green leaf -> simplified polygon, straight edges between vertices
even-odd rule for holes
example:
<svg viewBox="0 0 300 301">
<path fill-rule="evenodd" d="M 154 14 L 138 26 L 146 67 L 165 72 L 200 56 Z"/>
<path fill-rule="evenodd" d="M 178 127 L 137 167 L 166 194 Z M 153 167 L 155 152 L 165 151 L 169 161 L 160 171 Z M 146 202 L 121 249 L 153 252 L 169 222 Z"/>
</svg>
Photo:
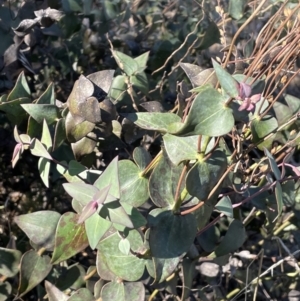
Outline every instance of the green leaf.
<svg viewBox="0 0 300 301">
<path fill-rule="evenodd" d="M 213 59 L 212 60 L 213 66 L 216 72 L 216 74 L 221 85 L 221 86 L 229 96 L 233 98 L 237 98 L 239 95 L 239 85 L 237 81 L 221 66 Z"/>
<path fill-rule="evenodd" d="M 109 70 L 104 70 L 95 72 L 86 76 L 90 80 L 102 90 L 106 93 L 109 93 L 112 83 L 115 71 L 116 70 L 111 70 L 107 69 Z"/>
<path fill-rule="evenodd" d="M 297 114 L 295 113 L 299 112 L 300 108 L 300 103 L 299 98 L 288 94 L 287 93 L 284 97 L 284 98 L 292 113 L 293 114 Z"/>
<path fill-rule="evenodd" d="M 209 87 L 207 87 L 198 94 L 193 103 L 187 118 L 183 126 L 180 130 L 175 133 L 177 135 L 183 135 L 187 136 L 196 135 L 217 136 L 221 136 L 226 134 L 231 131 L 234 124 L 234 120 L 233 115 L 231 109 L 225 106 L 226 98 L 227 97 L 223 96 L 214 89 Z"/>
<path fill-rule="evenodd" d="M 126 118 L 130 120 L 136 124 L 138 126 L 144 129 L 149 130 L 159 131 L 165 133 L 169 132 L 172 133 L 178 131 L 183 125 L 181 122 L 181 118 L 173 113 L 168 113 L 152 112 L 150 113 L 130 113 L 126 115 Z"/>
<path fill-rule="evenodd" d="M 163 139 L 165 148 L 168 155 L 173 164 L 177 165 L 183 161 L 188 160 L 193 160 L 197 159 L 199 155 L 198 152 L 198 145 L 199 135 L 184 137 L 180 137 L 169 134 L 164 134 Z M 211 150 L 214 145 L 214 140 L 206 136 L 202 136 L 201 141 L 201 151 L 204 152 L 205 145 L 208 141 L 205 153 L 207 153 Z"/>
<path fill-rule="evenodd" d="M 155 282 L 160 283 L 161 283 L 167 279 L 174 271 L 178 266 L 179 263 L 181 259 L 181 257 L 163 258 L 154 257 L 152 261 L 153 262 L 153 266 L 155 273 L 154 275 L 151 275 L 154 279 L 155 277 Z M 147 269 L 149 273 L 150 274 L 151 273 L 149 268 L 150 264 L 148 262 Z"/>
<path fill-rule="evenodd" d="M 195 221 L 195 228 L 196 224 L 194 217 L 192 215 L 189 223 L 188 218 L 184 217 L 182 220 L 180 215 L 174 215 L 165 209 L 153 209 L 148 216 L 148 221 L 151 228 L 146 231 L 145 238 L 145 247 L 153 251 L 153 246 L 150 239 L 152 230 L 156 229 L 154 234 L 157 233 L 159 245 L 155 246 L 155 248 L 161 247 L 161 249 L 157 255 L 162 255 L 162 257 L 154 257 L 152 262 L 148 260 L 147 263 L 147 269 L 150 275 L 154 278 L 156 282 L 160 283 L 170 276 L 178 265 L 179 262 L 184 253 L 176 257 L 177 253 L 173 248 L 177 248 L 177 245 L 182 237 L 185 230 L 182 227 L 189 231 L 190 231 L 192 227 L 192 232 L 184 236 L 183 243 L 179 248 L 178 251 L 183 252 L 185 248 L 189 248 L 188 245 L 193 242 L 192 236 L 195 231 L 193 224 Z M 172 231 L 178 231 L 179 236 L 174 241 L 175 232 Z M 163 229 L 162 225 L 165 218 L 166 227 Z M 174 229 L 167 233 L 173 225 Z M 153 239 L 153 245 L 156 238 L 154 235 Z M 176 253 L 170 256 L 169 252 Z M 165 239 L 164 245 L 161 241 Z M 164 231 L 159 233 L 160 229 Z"/>
<path fill-rule="evenodd" d="M 209 255 L 210 258 L 213 258 L 222 256 L 235 251 L 240 247 L 241 247 L 244 242 L 246 238 L 246 233 L 245 228 L 242 222 L 238 220 L 233 220 L 229 226 L 224 238 L 214 252 Z"/>
<path fill-rule="evenodd" d="M 18 298 L 20 298 L 36 286 L 48 275 L 52 268 L 50 261 L 50 256 L 40 256 L 36 251 L 31 250 L 24 253 L 24 254 L 21 260 L 20 267 L 20 277 L 18 291 Z"/>
<path fill-rule="evenodd" d="M 46 148 L 49 151 L 51 151 L 52 147 L 52 140 L 50 132 L 48 125 L 44 119 L 43 121 L 43 129 L 42 133 L 41 142 Z"/>
<path fill-rule="evenodd" d="M 284 206 L 291 207 L 295 205 L 295 201 L 297 193 L 297 191 L 295 187 L 295 183 L 292 181 L 287 181 L 283 183 L 281 183 L 282 191 L 282 198 Z"/>
<path fill-rule="evenodd" d="M 102 252 L 100 252 L 98 249 L 97 253 L 97 256 L 96 261 L 97 271 L 101 279 L 109 281 L 117 278 L 117 276 L 111 271 L 110 270 L 107 265 L 107 260 L 109 260 L 109 257 L 105 257 Z M 98 243 L 97 250 L 98 248 L 99 249 L 99 245 Z"/>
<path fill-rule="evenodd" d="M 127 83 L 126 85 L 127 77 L 128 76 L 122 75 L 117 75 L 114 79 L 108 96 L 114 100 L 120 102 L 125 96 L 129 94 L 126 92 L 127 88 Z"/>
<path fill-rule="evenodd" d="M 78 216 L 72 212 L 68 212 L 62 215 L 57 226 L 55 238 L 55 245 L 54 250 L 51 261 L 54 264 L 56 264 L 70 258 L 86 248 L 88 245 L 88 241 L 85 230 L 83 224 L 77 224 Z"/>
<path fill-rule="evenodd" d="M 109 194 L 113 196 L 118 199 L 120 198 L 120 193 L 119 174 L 118 170 L 119 168 L 118 157 L 117 155 L 110 163 L 106 168 L 99 178 L 95 181 L 94 186 L 98 188 L 100 190 L 110 185 L 110 187 Z"/>
<path fill-rule="evenodd" d="M 59 111 L 57 106 L 56 105 L 48 104 L 21 104 L 22 108 L 34 119 L 39 123 L 42 123 L 44 119 L 46 120 L 47 124 L 51 124 L 58 120 L 60 116 L 59 115 Z"/>
<path fill-rule="evenodd" d="M 27 115 L 28 120 L 27 125 L 27 134 L 32 137 L 40 137 L 42 133 L 42 128 L 40 124 L 34 119 L 30 116 L 29 115 L 29 119 Z M 24 109 L 23 111 L 25 112 Z"/>
<path fill-rule="evenodd" d="M 70 113 L 71 113 L 75 124 L 77 125 L 85 121 L 95 124 L 100 122 L 101 120 L 99 103 L 97 97 L 102 98 L 106 96 L 105 92 L 94 84 L 91 80 L 83 75 L 80 75 L 79 79 L 75 83 L 67 101 Z"/>
<path fill-rule="evenodd" d="M 8 102 L 4 102 L 0 103 L 0 110 L 6 113 L 7 114 L 7 118 L 11 121 L 11 123 L 18 125 L 20 124 L 28 117 L 25 111 L 22 107 L 21 105 L 24 104 L 31 103 L 31 99 L 28 97 L 22 97 Z"/>
<path fill-rule="evenodd" d="M 136 208 L 128 204 L 124 203 L 122 203 L 122 206 L 132 222 L 135 229 L 138 229 L 146 225 L 147 223 L 146 219 L 144 217 L 140 212 L 139 209 Z M 119 232 L 121 227 L 118 224 Z M 120 231 L 124 232 L 125 230 L 124 228 Z M 114 224 L 114 227 L 116 227 L 116 224 Z"/>
<path fill-rule="evenodd" d="M 154 257 L 165 259 L 166 258 L 174 258 L 179 257 L 189 250 L 195 238 L 197 232 L 197 228 L 196 221 L 193 215 L 191 214 L 180 216 L 182 215 L 175 215 L 170 211 L 165 211 L 154 217 L 155 225 L 152 226 L 150 232 L 149 241 L 151 252 Z"/>
<path fill-rule="evenodd" d="M 105 284 L 106 283 L 107 283 L 104 279 L 100 278 L 94 285 L 93 291 L 94 289 L 94 295 L 96 299 L 99 298 L 100 298 L 100 296 L 102 289 Z"/>
<path fill-rule="evenodd" d="M 192 64 L 188 63 L 180 63 L 180 67 L 184 70 L 194 88 L 192 91 L 195 92 L 199 93 L 201 90 L 203 85 L 208 84 L 212 86 L 213 87 L 215 87 L 218 81 L 217 77 L 213 68 L 204 69 L 204 71 L 202 67 Z"/>
<path fill-rule="evenodd" d="M 281 184 L 277 181 L 276 180 L 275 192 L 275 196 L 277 204 L 277 209 L 278 213 L 276 217 L 273 221 L 273 222 L 279 217 L 282 212 L 283 206 L 283 197 Z"/>
<path fill-rule="evenodd" d="M 130 251 L 130 243 L 128 239 L 124 238 L 125 239 L 121 239 L 118 246 L 120 251 L 124 254 L 127 255 L 129 255 Z"/>
<path fill-rule="evenodd" d="M 132 222 L 130 218 L 122 206 L 119 201 L 115 200 L 111 200 L 113 201 L 105 202 L 99 212 L 100 216 L 112 222 L 113 223 L 119 224 L 129 228 L 133 228 L 134 227 Z"/>
<path fill-rule="evenodd" d="M 62 0 L 62 5 L 63 11 L 68 13 L 73 12 L 81 12 L 82 10 L 82 4 L 77 0 Z M 69 15 L 66 16 L 69 17 Z"/>
<path fill-rule="evenodd" d="M 40 157 L 43 157 L 52 161 L 53 160 L 51 156 L 48 152 L 44 146 L 38 139 L 34 138 L 33 138 L 30 145 L 30 150 L 32 155 Z"/>
<path fill-rule="evenodd" d="M 14 129 L 14 138 L 16 141 L 16 142 L 24 144 L 30 144 L 30 140 L 31 140 L 30 136 L 26 134 L 19 134 L 17 126 L 15 126 Z"/>
<path fill-rule="evenodd" d="M 205 18 L 201 24 L 200 29 L 199 31 L 198 29 L 197 35 L 199 39 L 199 43 L 196 43 L 194 47 L 196 48 L 200 48 L 202 50 L 207 49 L 211 46 L 216 43 L 220 43 L 220 32 L 219 28 L 215 22 L 211 21 L 211 19 L 209 18 Z"/>
<path fill-rule="evenodd" d="M 105 259 L 105 262 L 110 271 L 122 279 L 128 281 L 135 281 L 139 280 L 142 276 L 144 272 L 145 266 L 145 260 L 142 259 L 132 254 L 126 255 L 122 253 L 119 249 L 119 243 L 121 239 L 117 232 L 103 239 L 99 244 L 98 248 L 101 253 Z M 140 233 L 136 230 L 130 230 L 127 236 L 128 241 L 130 242 L 131 250 L 135 252 L 142 252 L 143 241 Z"/>
<path fill-rule="evenodd" d="M 188 160 L 193 160 L 197 159 L 198 155 L 198 153 L 197 146 L 199 137 L 197 134 L 196 136 L 180 137 L 169 134 L 165 134 L 163 137 L 164 144 L 168 155 L 173 164 L 177 165 L 183 161 Z"/>
<path fill-rule="evenodd" d="M 193 87 L 197 86 L 201 86 L 192 80 L 202 71 L 203 71 L 203 68 L 197 65 L 188 63 L 181 63 L 183 62 L 179 63 L 180 67 L 183 69 L 193 86 Z"/>
<path fill-rule="evenodd" d="M 136 147 L 133 152 L 133 159 L 140 169 L 140 170 L 144 170 L 152 160 L 152 158 L 150 154 L 145 148 L 141 147 Z"/>
<path fill-rule="evenodd" d="M 223 151 L 217 150 L 205 161 L 198 161 L 189 171 L 186 177 L 186 188 L 190 195 L 194 196 L 203 201 L 207 199 L 208 195 L 218 182 L 223 175 L 227 167 L 227 159 L 225 154 Z"/>
<path fill-rule="evenodd" d="M 6 277 L 14 277 L 19 271 L 19 265 L 22 254 L 20 251 L 12 249 L 4 248 L 0 247 L 0 274 Z M 0 295 L 1 297 L 1 292 Z"/>
<path fill-rule="evenodd" d="M 266 215 L 265 225 L 264 225 L 268 231 L 268 233 L 271 233 L 274 229 L 276 225 L 276 222 L 275 222 L 278 217 L 278 208 L 279 204 L 277 198 L 276 193 L 278 193 L 278 191 L 273 194 L 267 194 L 267 195 L 262 201 L 264 204 L 264 211 Z"/>
<path fill-rule="evenodd" d="M 134 87 L 138 89 L 144 94 L 148 94 L 149 89 L 147 76 L 146 76 L 145 72 L 141 72 L 134 75 L 130 76 L 130 82 L 133 86 Z"/>
<path fill-rule="evenodd" d="M 83 206 L 87 205 L 89 201 L 91 201 L 94 195 L 99 191 L 95 186 L 83 183 L 64 183 L 63 186 L 67 193 L 72 197 L 81 203 L 82 207 Z"/>
<path fill-rule="evenodd" d="M 124 71 L 128 77 L 139 71 L 140 68 L 138 62 L 129 56 L 123 53 L 118 51 L 112 50 L 113 57 L 114 57 L 120 69 Z"/>
<path fill-rule="evenodd" d="M 63 144 L 66 138 L 66 131 L 65 122 L 65 118 L 60 118 L 62 119 L 59 119 L 57 123 L 56 123 L 54 136 L 53 141 L 53 151 L 57 149 L 57 148 Z"/>
<path fill-rule="evenodd" d="M 161 102 L 157 101 L 146 101 L 148 102 L 143 102 L 139 104 L 142 108 L 143 108 L 148 112 L 163 112 L 165 111 L 164 107 L 163 107 Z"/>
<path fill-rule="evenodd" d="M 102 290 L 101 293 L 101 300 L 104 301 L 110 301 L 114 300 L 123 301 L 144 301 L 145 299 L 145 289 L 143 283 L 139 282 L 111 282 L 104 285 Z"/>
<path fill-rule="evenodd" d="M 25 232 L 29 239 L 40 247 L 44 247 L 48 250 L 53 250 L 54 244 L 54 236 L 58 222 L 61 216 L 58 212 L 45 210 L 43 211 L 39 211 L 23 215 L 15 216 L 14 220 L 19 227 Z"/>
<path fill-rule="evenodd" d="M 0 103 L 3 103 L 7 101 L 7 99 L 8 95 L 6 94 L 4 94 L 0 96 Z"/>
<path fill-rule="evenodd" d="M 87 180 L 87 176 L 88 176 L 86 171 L 84 171 L 80 174 L 78 176 L 76 175 L 70 175 L 67 163 L 64 161 L 63 161 L 59 163 L 61 164 L 57 164 L 56 167 L 57 172 L 66 178 L 67 181 L 71 183 L 83 183 L 83 181 Z"/>
<path fill-rule="evenodd" d="M 9 300 L 9 297 L 11 297 L 12 288 L 10 283 L 8 282 L 2 282 L 0 285 L 0 300 L 3 301 Z"/>
<path fill-rule="evenodd" d="M 44 104 L 55 105 L 55 96 L 54 87 L 53 83 L 50 83 L 46 90 L 47 91 L 44 91 L 42 95 L 37 99 L 36 103 L 39 104 Z"/>
<path fill-rule="evenodd" d="M 50 162 L 48 159 L 41 157 L 40 156 L 38 163 L 38 171 L 39 169 L 40 176 L 44 184 L 48 189 L 49 187 L 49 176 L 51 164 L 51 160 Z"/>
<path fill-rule="evenodd" d="M 86 233 L 88 238 L 89 244 L 92 249 L 95 249 L 101 239 L 111 226 L 112 224 L 111 222 L 103 218 L 97 214 L 93 214 L 92 216 L 85 221 L 85 225 Z"/>
<path fill-rule="evenodd" d="M 251 126 L 251 130 L 253 137 L 253 143 L 254 143 L 258 144 L 258 149 L 263 150 L 265 146 L 265 148 L 270 148 L 272 145 L 274 138 L 275 140 L 275 135 L 273 135 L 268 139 L 264 141 L 263 140 L 264 136 L 265 137 L 272 132 L 277 129 L 278 125 L 276 118 L 272 117 L 273 116 L 265 115 L 261 120 L 255 119 L 252 121 Z"/>
<path fill-rule="evenodd" d="M 81 300 L 88 301 L 95 301 L 95 299 L 91 292 L 86 288 L 81 288 L 73 294 L 72 295 L 68 300 L 69 301 L 83 301 Z"/>
<path fill-rule="evenodd" d="M 293 115 L 293 114 L 290 108 L 285 104 L 284 104 L 280 101 L 276 101 L 273 106 L 272 109 L 274 110 L 276 119 L 277 119 L 278 125 L 280 126 L 284 124 L 290 120 Z M 282 130 L 287 129 L 291 126 L 290 125 L 289 126 L 282 128 L 284 129 Z"/>
<path fill-rule="evenodd" d="M 149 190 L 150 196 L 154 204 L 159 207 L 166 207 L 170 208 L 174 205 L 175 201 L 175 196 L 177 187 L 182 170 L 182 166 L 177 166 L 172 163 L 169 159 L 165 152 L 160 158 L 153 171 L 151 174 L 149 181 Z M 180 192 L 184 186 L 184 181 L 183 181 Z"/>
<path fill-rule="evenodd" d="M 182 269 L 181 267 L 183 278 L 182 276 L 183 282 L 183 289 L 182 293 L 181 300 L 185 300 L 189 297 L 192 292 L 193 283 L 194 279 L 194 274 L 196 263 L 196 261 L 189 258 L 184 258 L 182 264 Z"/>
<path fill-rule="evenodd" d="M 45 287 L 47 294 L 49 298 L 49 300 L 54 301 L 67 301 L 69 297 L 69 296 L 65 294 L 61 291 L 54 285 L 48 281 L 46 279 L 45 281 Z"/>
<path fill-rule="evenodd" d="M 229 6 L 228 11 L 230 16 L 234 19 L 238 20 L 242 18 L 244 14 L 245 8 L 247 4 L 248 1 L 246 0 L 230 0 L 229 2 Z"/>
<path fill-rule="evenodd" d="M 95 148 L 97 144 L 97 141 L 94 140 L 87 137 L 84 137 L 74 143 L 71 144 L 71 146 L 75 159 L 79 161 L 86 155 L 88 155 L 92 153 Z M 95 136 L 92 138 L 96 138 L 96 135 L 92 135 Z"/>
<path fill-rule="evenodd" d="M 194 89 L 191 90 L 191 92 L 199 93 L 201 90 L 202 86 L 207 84 L 213 87 L 215 87 L 218 81 L 215 71 L 213 68 L 209 68 L 202 71 L 196 76 L 192 78 L 192 82 Z"/>
<path fill-rule="evenodd" d="M 281 173 L 278 167 L 276 162 L 270 152 L 265 148 L 264 149 L 265 155 L 267 156 L 271 169 L 276 179 L 276 180 L 280 180 L 281 178 Z"/>
<path fill-rule="evenodd" d="M 119 174 L 120 188 L 121 192 L 120 201 L 123 203 L 129 204 L 135 207 L 138 207 L 145 203 L 149 199 L 148 184 L 148 179 L 140 175 L 142 171 L 132 161 L 128 160 L 120 160 L 119 163 Z"/>
<path fill-rule="evenodd" d="M 119 10 L 116 5 L 116 3 L 109 1 L 105 0 L 103 3 L 104 7 L 104 13 L 105 20 L 111 20 L 117 18 Z"/>
<path fill-rule="evenodd" d="M 79 163 L 79 162 L 75 160 L 71 160 L 69 163 L 68 169 L 71 176 L 78 175 L 79 175 L 87 171 L 87 168 L 83 165 Z"/>
<path fill-rule="evenodd" d="M 26 78 L 24 74 L 24 72 L 21 72 L 17 79 L 16 83 L 13 89 L 8 96 L 7 101 L 7 102 L 21 98 L 30 98 L 31 96 L 31 92 L 27 83 Z"/>
<path fill-rule="evenodd" d="M 135 58 L 134 57 L 135 63 L 136 61 L 140 69 L 139 70 L 141 71 L 145 69 L 147 65 L 147 62 L 149 57 L 150 51 L 148 51 L 146 52 Z"/>
<path fill-rule="evenodd" d="M 223 196 L 220 201 L 215 205 L 215 209 L 222 213 L 231 218 L 233 218 L 233 210 L 231 201 L 229 197 L 227 196 Z"/>
<path fill-rule="evenodd" d="M 220 232 L 218 228 L 219 227 L 213 226 L 211 227 L 209 227 L 206 231 L 202 232 L 198 237 L 197 235 L 197 240 L 201 247 L 204 251 L 209 253 L 213 252 L 218 245 L 220 241 Z"/>
<path fill-rule="evenodd" d="M 214 208 L 213 207 L 217 202 L 217 198 L 215 197 L 211 199 L 210 200 L 209 204 L 207 203 L 203 203 L 205 204 L 195 211 L 194 215 L 196 219 L 197 223 L 197 226 L 198 230 L 201 230 L 208 222 L 212 213 Z M 199 201 L 198 202 L 199 204 Z"/>
<path fill-rule="evenodd" d="M 51 282 L 56 284 L 57 288 L 61 290 L 62 291 L 71 290 L 73 291 L 83 286 L 86 282 L 84 279 L 86 275 L 86 271 L 84 267 L 77 263 L 72 264 L 74 265 L 55 265 L 51 273 L 51 274 L 48 275 L 47 280 L 51 281 Z"/>
</svg>

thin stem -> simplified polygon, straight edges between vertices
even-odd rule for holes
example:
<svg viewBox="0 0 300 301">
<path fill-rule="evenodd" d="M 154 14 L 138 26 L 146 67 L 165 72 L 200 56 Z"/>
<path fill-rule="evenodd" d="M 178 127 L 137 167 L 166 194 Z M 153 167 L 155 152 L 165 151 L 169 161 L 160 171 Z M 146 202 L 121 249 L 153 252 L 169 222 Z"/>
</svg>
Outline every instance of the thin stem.
<svg viewBox="0 0 300 301">
<path fill-rule="evenodd" d="M 91 270 L 88 274 L 85 275 L 84 280 L 86 281 L 92 278 L 97 272 L 97 268 L 95 266 L 95 268 Z"/>
<path fill-rule="evenodd" d="M 161 150 L 156 156 L 149 164 L 140 174 L 141 177 L 145 177 L 150 171 L 152 171 L 157 164 L 161 158 L 163 153 L 162 152 Z"/>
<path fill-rule="evenodd" d="M 263 41 L 267 41 L 266 42 L 263 47 L 257 55 L 251 64 L 247 74 L 252 74 L 253 72 L 253 70 L 257 69 L 258 62 L 260 62 L 263 57 L 266 53 L 266 51 L 268 48 L 271 42 L 275 40 L 275 37 L 279 35 L 283 28 L 289 20 L 289 18 L 286 18 L 272 35 L 267 39 L 263 39 Z M 298 9 L 298 5 L 293 11 L 292 13 L 293 13 Z M 285 1 L 285 5 L 287 2 L 289 1 Z"/>
<path fill-rule="evenodd" d="M 198 231 L 196 236 L 198 236 L 205 232 L 208 229 L 219 221 L 224 215 L 222 212 L 221 214 L 208 224 L 200 230 Z"/>
<path fill-rule="evenodd" d="M 40 256 L 42 256 L 42 255 L 46 250 L 47 249 L 43 247 L 41 248 L 37 251 L 37 254 Z"/>
<path fill-rule="evenodd" d="M 199 154 L 201 151 L 201 145 L 202 135 L 199 135 L 198 138 L 197 150 Z"/>
<path fill-rule="evenodd" d="M 243 24 L 238 30 L 234 36 L 232 40 L 225 60 L 224 65 L 226 67 L 229 61 L 231 53 L 232 53 L 234 46 L 235 48 L 235 43 L 240 34 L 253 19 L 259 14 L 261 9 L 265 3 L 266 1 L 267 0 L 263 0 L 259 5 L 254 11 L 248 19 Z"/>
<path fill-rule="evenodd" d="M 228 167 L 228 169 L 226 171 L 219 180 L 218 182 L 212 190 L 206 200 L 209 200 L 212 196 L 217 190 L 220 186 L 225 178 L 235 165 L 237 163 L 235 163 Z M 204 205 L 205 203 L 204 201 L 200 201 L 197 205 L 191 208 L 181 212 L 181 215 L 185 215 L 191 213 L 195 211 Z"/>
<path fill-rule="evenodd" d="M 175 196 L 175 203 L 172 210 L 173 210 L 174 213 L 178 213 L 180 207 L 184 199 L 180 196 L 179 195 L 181 186 L 185 176 L 187 169 L 188 164 L 185 164 L 182 170 L 177 186 Z"/>
</svg>

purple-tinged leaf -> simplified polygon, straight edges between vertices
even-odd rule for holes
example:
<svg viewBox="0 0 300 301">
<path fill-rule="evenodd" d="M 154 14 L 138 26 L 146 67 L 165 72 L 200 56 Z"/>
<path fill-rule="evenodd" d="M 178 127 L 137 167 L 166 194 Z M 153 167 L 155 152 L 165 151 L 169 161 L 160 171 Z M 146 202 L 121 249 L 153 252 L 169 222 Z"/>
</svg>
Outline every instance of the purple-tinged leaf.
<svg viewBox="0 0 300 301">
<path fill-rule="evenodd" d="M 12 162 L 12 167 L 14 168 L 18 161 L 23 151 L 23 147 L 22 143 L 17 143 L 14 149 L 14 150 L 11 162 Z"/>
<path fill-rule="evenodd" d="M 111 187 L 111 184 L 109 184 L 109 185 L 95 193 L 95 195 L 93 197 L 93 201 L 96 201 L 98 204 L 99 205 L 104 203 L 108 195 L 108 193 Z"/>
<path fill-rule="evenodd" d="M 242 81 L 239 85 L 239 96 L 241 99 L 245 99 L 246 97 L 250 97 L 252 89 L 251 90 L 251 86 L 243 82 Z"/>
<path fill-rule="evenodd" d="M 92 198 L 92 199 L 83 209 L 81 213 L 77 223 L 80 224 L 87 220 L 90 217 L 97 211 L 100 206 L 102 207 L 102 205 L 107 198 L 111 185 L 109 185 L 103 189 L 95 191 L 95 193 Z"/>
<path fill-rule="evenodd" d="M 260 101 L 261 97 L 261 94 L 256 94 L 250 97 L 251 101 L 251 103 L 255 104 Z"/>
<path fill-rule="evenodd" d="M 99 207 L 97 201 L 92 200 L 94 201 L 89 202 L 83 209 L 78 219 L 77 224 L 80 224 L 87 220 L 90 217 L 95 213 L 96 213 Z"/>
</svg>

